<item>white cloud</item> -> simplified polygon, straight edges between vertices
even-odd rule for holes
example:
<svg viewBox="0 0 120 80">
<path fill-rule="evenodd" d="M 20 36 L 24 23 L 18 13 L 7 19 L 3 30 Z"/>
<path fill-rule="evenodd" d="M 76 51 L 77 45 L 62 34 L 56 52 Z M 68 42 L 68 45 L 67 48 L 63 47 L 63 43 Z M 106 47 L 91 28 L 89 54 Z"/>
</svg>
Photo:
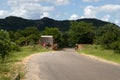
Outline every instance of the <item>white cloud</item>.
<svg viewBox="0 0 120 80">
<path fill-rule="evenodd" d="M 66 5 L 70 3 L 69 0 L 55 0 L 53 3 L 56 5 Z M 52 1 L 54 0 L 50 0 Z"/>
<path fill-rule="evenodd" d="M 48 15 L 46 13 L 46 12 L 49 13 L 50 13 L 50 12 L 55 10 L 55 6 L 57 6 L 66 5 L 70 3 L 70 0 L 7 0 L 6 6 L 7 4 L 9 6 L 9 10 L 0 10 L 0 17 L 4 18 L 4 17 L 12 15 L 10 16 L 17 16 L 27 18 L 34 18 L 32 19 L 40 18 L 40 16 Z M 47 5 L 42 6 L 44 5 L 40 4 L 44 2 L 49 4 L 53 4 L 49 6 L 48 5 L 46 6 Z"/>
<path fill-rule="evenodd" d="M 82 18 L 86 18 L 83 16 L 79 17 Z"/>
<path fill-rule="evenodd" d="M 110 15 L 107 15 L 103 16 L 102 20 L 105 21 L 109 21 Z"/>
<path fill-rule="evenodd" d="M 60 6 L 61 5 L 66 5 L 70 3 L 70 1 L 68 0 L 8 0 L 8 5 L 10 6 L 11 10 L 9 13 L 9 15 L 17 16 L 27 18 L 34 18 L 34 19 L 45 16 L 46 16 L 50 15 L 48 14 L 49 12 L 54 10 L 56 8 L 54 6 L 56 5 Z M 45 6 L 41 5 L 41 2 L 49 3 L 53 5 L 53 6 Z"/>
<path fill-rule="evenodd" d="M 120 23 L 120 21 L 119 20 L 115 20 L 115 23 L 118 24 Z"/>
<path fill-rule="evenodd" d="M 102 11 L 113 12 L 119 10 L 120 10 L 120 5 L 106 4 L 108 5 L 104 5 L 99 8 L 98 6 L 98 8 Z"/>
<path fill-rule="evenodd" d="M 93 18 L 96 16 L 96 8 L 92 6 L 87 6 L 84 10 L 84 17 Z"/>
<path fill-rule="evenodd" d="M 83 2 L 98 2 L 100 0 L 83 0 Z"/>
<path fill-rule="evenodd" d="M 12 15 L 26 18 L 41 18 L 39 17 L 44 15 L 41 13 L 45 12 L 49 12 L 54 10 L 54 6 L 43 6 L 37 2 L 42 1 L 40 0 L 9 0 L 8 3 L 11 7 L 12 12 L 11 10 L 10 15 Z"/>
<path fill-rule="evenodd" d="M 4 10 L 0 10 L 0 16 L 4 15 L 5 11 Z"/>
<path fill-rule="evenodd" d="M 83 2 L 89 2 L 91 0 L 83 0 Z"/>
<path fill-rule="evenodd" d="M 43 12 L 43 14 L 39 17 L 41 18 L 46 17 L 50 17 L 50 14 L 47 12 Z"/>
<path fill-rule="evenodd" d="M 79 18 L 80 17 L 76 14 L 72 14 L 69 19 L 71 20 L 75 20 Z"/>
<path fill-rule="evenodd" d="M 4 18 L 5 17 L 8 15 L 8 12 L 4 10 L 0 10 L 0 17 Z"/>
<path fill-rule="evenodd" d="M 84 8 L 84 15 L 82 15 L 86 18 L 96 18 L 96 14 L 97 15 L 101 13 L 105 13 L 105 12 L 109 14 L 110 13 L 114 13 L 120 10 L 120 5 L 106 4 L 108 5 L 105 5 L 97 7 L 92 6 L 88 6 Z"/>
<path fill-rule="evenodd" d="M 10 3 L 14 4 L 18 3 L 16 4 L 20 3 L 18 4 L 25 3 L 33 3 L 42 2 L 46 2 L 51 3 L 57 5 L 66 5 L 70 3 L 70 1 L 68 0 L 9 0 L 8 3 L 12 4 Z"/>
<path fill-rule="evenodd" d="M 117 19 L 113 22 L 116 24 L 119 26 L 120 26 L 120 20 Z"/>
</svg>

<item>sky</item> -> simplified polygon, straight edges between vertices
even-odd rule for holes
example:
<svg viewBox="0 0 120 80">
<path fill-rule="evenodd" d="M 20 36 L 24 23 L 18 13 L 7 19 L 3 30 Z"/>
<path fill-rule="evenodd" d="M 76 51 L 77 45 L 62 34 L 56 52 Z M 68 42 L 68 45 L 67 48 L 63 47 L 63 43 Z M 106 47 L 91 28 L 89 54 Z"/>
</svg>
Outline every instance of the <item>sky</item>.
<svg viewBox="0 0 120 80">
<path fill-rule="evenodd" d="M 105 21 L 111 22 L 116 24 L 120 26 L 120 0 L 0 0 L 0 18 L 4 18 L 10 16 L 15 16 L 24 18 L 29 19 L 40 19 L 44 17 L 47 17 L 52 18 L 56 20 L 73 20 L 85 18 L 96 18 Z"/>
</svg>

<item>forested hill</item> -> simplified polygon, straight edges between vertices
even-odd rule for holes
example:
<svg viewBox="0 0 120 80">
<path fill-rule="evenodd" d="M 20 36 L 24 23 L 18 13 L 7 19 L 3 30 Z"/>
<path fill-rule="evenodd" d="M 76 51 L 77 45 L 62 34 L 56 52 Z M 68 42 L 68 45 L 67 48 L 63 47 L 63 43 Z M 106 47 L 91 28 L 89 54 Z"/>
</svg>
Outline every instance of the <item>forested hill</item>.
<svg viewBox="0 0 120 80">
<path fill-rule="evenodd" d="M 70 22 L 71 24 L 72 20 L 65 20 L 61 21 L 63 20 L 60 21 L 52 19 L 46 17 L 38 20 L 30 20 L 18 17 L 10 16 L 8 17 L 7 17 L 4 19 L 0 19 L 0 29 L 10 30 L 15 31 L 21 29 L 23 29 L 27 27 L 34 27 L 32 26 L 38 27 L 38 29 L 42 31 L 43 29 L 44 31 L 45 27 L 56 27 L 60 29 L 62 31 L 67 31 L 69 29 L 70 25 Z M 106 22 L 96 19 L 77 19 L 79 20 L 75 20 L 74 22 L 78 22 L 85 21 L 83 22 L 91 23 L 96 27 L 104 26 L 104 25 L 109 23 L 110 22 Z"/>
</svg>

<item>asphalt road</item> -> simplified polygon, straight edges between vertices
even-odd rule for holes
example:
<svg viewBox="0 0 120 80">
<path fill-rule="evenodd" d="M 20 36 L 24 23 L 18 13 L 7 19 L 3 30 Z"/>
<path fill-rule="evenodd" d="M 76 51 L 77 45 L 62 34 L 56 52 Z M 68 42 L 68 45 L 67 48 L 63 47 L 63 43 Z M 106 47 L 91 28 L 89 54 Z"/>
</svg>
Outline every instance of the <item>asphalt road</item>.
<svg viewBox="0 0 120 80">
<path fill-rule="evenodd" d="M 95 60 L 79 54 L 75 54 L 77 53 L 72 49 L 66 49 L 66 50 L 51 52 L 44 53 L 40 54 L 37 54 L 31 57 L 28 62 L 26 66 L 26 80 L 120 80 L 120 66 L 115 66 L 117 65 L 110 64 Z"/>
</svg>

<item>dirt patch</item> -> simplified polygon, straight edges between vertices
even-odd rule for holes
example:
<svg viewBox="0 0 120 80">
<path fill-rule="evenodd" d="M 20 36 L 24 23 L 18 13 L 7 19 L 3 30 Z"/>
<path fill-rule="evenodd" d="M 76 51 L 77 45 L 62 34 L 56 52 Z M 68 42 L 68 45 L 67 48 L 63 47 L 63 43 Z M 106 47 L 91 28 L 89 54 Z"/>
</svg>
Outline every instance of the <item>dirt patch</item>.
<svg viewBox="0 0 120 80">
<path fill-rule="evenodd" d="M 23 64 L 26 65 L 27 61 L 33 56 L 37 54 L 32 54 L 29 56 L 24 58 L 22 61 Z"/>
</svg>

